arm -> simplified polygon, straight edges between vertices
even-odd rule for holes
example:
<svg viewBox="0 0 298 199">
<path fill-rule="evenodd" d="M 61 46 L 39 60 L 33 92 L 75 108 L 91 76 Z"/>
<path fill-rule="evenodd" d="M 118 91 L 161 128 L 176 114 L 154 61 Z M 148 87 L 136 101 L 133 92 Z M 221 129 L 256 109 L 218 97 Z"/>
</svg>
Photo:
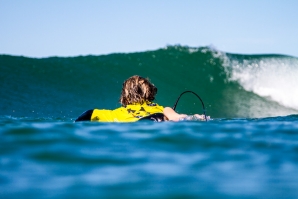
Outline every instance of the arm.
<svg viewBox="0 0 298 199">
<path fill-rule="evenodd" d="M 163 111 L 163 114 L 171 121 L 179 121 L 180 118 L 183 118 L 187 116 L 188 115 L 183 114 L 179 114 L 175 112 L 172 108 L 168 107 L 165 107 Z"/>
<path fill-rule="evenodd" d="M 205 120 L 205 117 L 206 116 L 197 114 L 193 115 L 195 118 L 194 118 L 191 116 L 187 116 L 186 114 L 179 114 L 173 110 L 173 109 L 169 107 L 165 107 L 163 111 L 163 114 L 169 119 L 167 120 L 174 121 L 178 121 L 183 118 L 185 118 L 187 120 Z M 207 120 L 210 120 L 210 116 L 207 116 Z"/>
</svg>

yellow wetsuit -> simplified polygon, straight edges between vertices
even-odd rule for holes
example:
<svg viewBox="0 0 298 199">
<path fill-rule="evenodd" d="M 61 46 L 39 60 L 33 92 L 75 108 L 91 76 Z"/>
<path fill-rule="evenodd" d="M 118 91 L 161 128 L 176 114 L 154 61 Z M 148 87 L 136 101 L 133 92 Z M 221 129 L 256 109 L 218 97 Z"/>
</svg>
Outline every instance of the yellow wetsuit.
<svg viewBox="0 0 298 199">
<path fill-rule="evenodd" d="M 156 113 L 163 113 L 164 106 L 159 106 L 159 105 L 155 103 L 143 103 L 145 104 L 140 104 L 128 105 L 125 107 L 121 107 L 114 110 L 96 109 L 94 109 L 92 114 L 91 117 L 91 121 L 106 122 L 133 122 L 137 121 L 142 118 Z"/>
</svg>

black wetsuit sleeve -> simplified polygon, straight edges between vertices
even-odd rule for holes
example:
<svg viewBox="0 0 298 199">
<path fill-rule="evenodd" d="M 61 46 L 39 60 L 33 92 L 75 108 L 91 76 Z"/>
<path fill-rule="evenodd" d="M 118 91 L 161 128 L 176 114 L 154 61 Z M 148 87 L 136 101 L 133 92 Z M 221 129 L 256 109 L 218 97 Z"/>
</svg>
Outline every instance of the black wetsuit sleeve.
<svg viewBox="0 0 298 199">
<path fill-rule="evenodd" d="M 81 114 L 75 121 L 75 122 L 84 121 L 91 121 L 91 117 L 94 109 L 90 109 L 92 110 L 88 110 Z"/>
</svg>

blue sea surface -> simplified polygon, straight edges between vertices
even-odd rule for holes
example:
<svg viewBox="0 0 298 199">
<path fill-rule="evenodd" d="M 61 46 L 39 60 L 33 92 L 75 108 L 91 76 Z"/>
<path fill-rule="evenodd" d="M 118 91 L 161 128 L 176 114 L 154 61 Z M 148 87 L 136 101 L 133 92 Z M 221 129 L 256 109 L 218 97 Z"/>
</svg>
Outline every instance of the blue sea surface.
<svg viewBox="0 0 298 199">
<path fill-rule="evenodd" d="M 283 117 L 257 118 L 216 119 L 206 122 L 166 122 L 160 123 L 148 122 L 126 123 L 94 123 L 90 122 L 74 123 L 72 119 L 54 118 L 34 118 L 22 117 L 18 118 L 5 116 L 0 118 L 0 198 L 129 198 L 297 198 L 298 194 L 298 115 L 291 115 Z"/>
<path fill-rule="evenodd" d="M 267 54 L 259 55 L 234 54 L 220 51 L 210 47 L 192 47 L 176 45 L 149 51 L 130 53 L 115 53 L 107 55 L 93 55 L 87 56 L 34 58 L 0 54 L 0 199 L 37 198 L 73 199 L 114 198 L 144 199 L 158 198 L 162 199 L 233 198 L 268 198 L 272 199 L 289 198 L 298 198 L 298 88 L 298 58 L 284 55 Z M 159 89 L 154 101 L 162 106 L 172 107 L 181 93 L 185 91 L 192 91 L 198 94 L 205 104 L 205 112 L 213 119 L 207 122 L 202 121 L 114 123 L 106 123 L 88 122 L 74 123 L 75 118 L 85 111 L 91 109 L 114 109 L 119 107 L 119 99 L 123 82 L 134 74 L 148 78 Z M 180 100 L 176 112 L 189 115 L 203 113 L 203 108 L 196 95 L 186 94 Z"/>
</svg>

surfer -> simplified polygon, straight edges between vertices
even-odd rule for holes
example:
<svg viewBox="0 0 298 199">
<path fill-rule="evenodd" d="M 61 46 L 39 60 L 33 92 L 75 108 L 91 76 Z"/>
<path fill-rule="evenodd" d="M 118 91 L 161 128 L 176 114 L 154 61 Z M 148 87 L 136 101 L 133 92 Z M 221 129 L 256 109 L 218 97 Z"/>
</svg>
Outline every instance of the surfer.
<svg viewBox="0 0 298 199">
<path fill-rule="evenodd" d="M 98 109 L 94 109 L 86 111 L 74 121 L 87 121 L 110 122 L 134 122 L 142 120 L 151 120 L 159 122 L 162 121 L 198 120 L 205 120 L 204 115 L 194 114 L 196 115 L 189 116 L 185 114 L 179 114 L 169 107 L 164 107 L 157 104 L 153 102 L 157 93 L 157 88 L 146 78 L 136 75 L 134 75 L 126 80 L 123 84 L 120 99 L 121 107 L 114 110 Z"/>
</svg>

